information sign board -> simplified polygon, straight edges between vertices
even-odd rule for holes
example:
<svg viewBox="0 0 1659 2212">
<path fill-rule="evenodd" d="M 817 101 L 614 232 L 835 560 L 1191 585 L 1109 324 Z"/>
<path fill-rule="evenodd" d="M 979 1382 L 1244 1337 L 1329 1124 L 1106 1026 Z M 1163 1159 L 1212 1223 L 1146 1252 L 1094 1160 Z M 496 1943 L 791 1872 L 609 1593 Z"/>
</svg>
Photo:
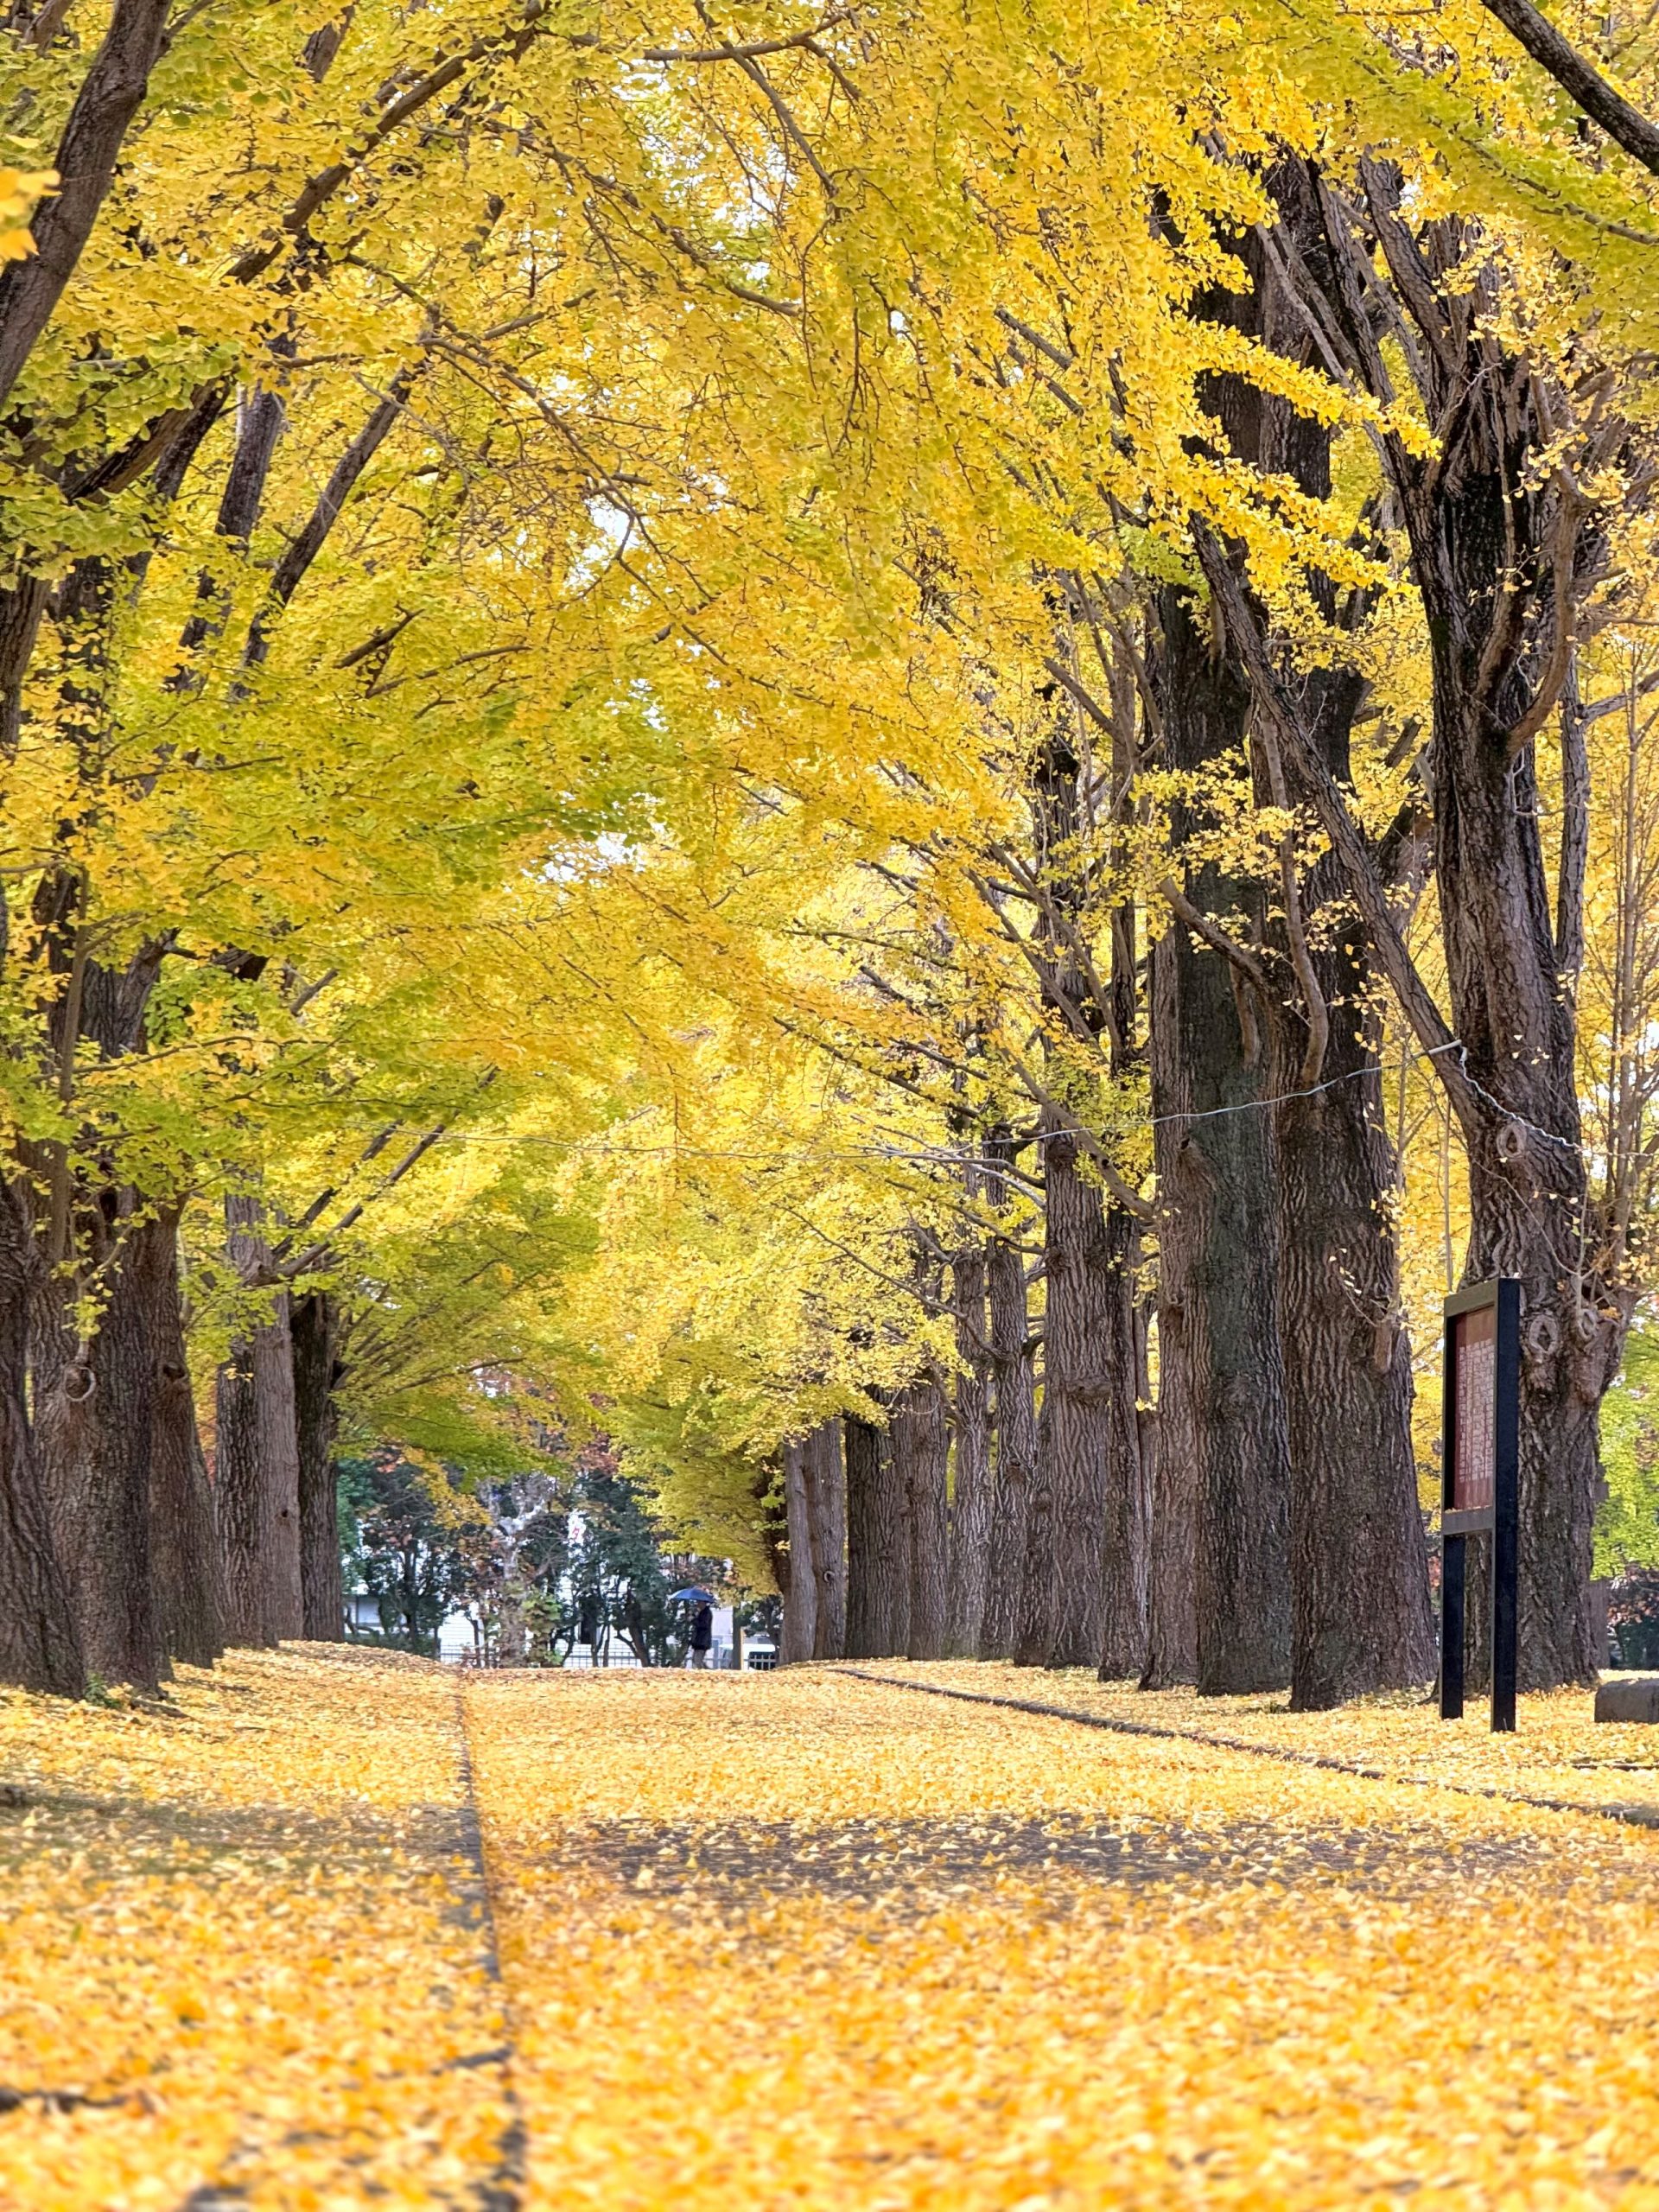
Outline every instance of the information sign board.
<svg viewBox="0 0 1659 2212">
<path fill-rule="evenodd" d="M 1452 1318 L 1452 1354 L 1456 1380 L 1455 1449 L 1452 1464 L 1451 1504 L 1455 1511 L 1490 1510 L 1494 1503 L 1496 1414 L 1497 1306 L 1491 1304 Z"/>
<path fill-rule="evenodd" d="M 1446 1300 L 1443 1394 L 1440 1712 L 1443 1718 L 1459 1718 L 1463 1708 L 1466 1545 L 1472 1537 L 1490 1542 L 1491 1727 L 1500 1732 L 1515 1727 L 1518 1608 L 1518 1472 L 1521 1284 L 1514 1279 L 1501 1278 L 1465 1288 Z"/>
</svg>

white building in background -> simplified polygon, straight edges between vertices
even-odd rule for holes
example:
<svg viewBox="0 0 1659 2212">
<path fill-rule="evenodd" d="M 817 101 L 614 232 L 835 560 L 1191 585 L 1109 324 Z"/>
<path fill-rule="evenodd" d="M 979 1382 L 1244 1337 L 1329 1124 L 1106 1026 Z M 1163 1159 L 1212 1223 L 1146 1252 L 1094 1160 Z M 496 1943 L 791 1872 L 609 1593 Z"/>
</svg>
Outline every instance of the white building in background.
<svg viewBox="0 0 1659 2212">
<path fill-rule="evenodd" d="M 378 1599 L 365 1588 L 360 1586 L 346 1593 L 344 1599 L 345 1619 L 348 1633 L 380 1633 L 382 1625 Z"/>
<path fill-rule="evenodd" d="M 474 1624 L 465 1611 L 457 1611 L 448 1615 L 440 1626 L 438 1638 L 438 1656 L 442 1661 L 450 1663 L 459 1663 L 472 1657 L 477 1649 L 478 1637 Z"/>
</svg>

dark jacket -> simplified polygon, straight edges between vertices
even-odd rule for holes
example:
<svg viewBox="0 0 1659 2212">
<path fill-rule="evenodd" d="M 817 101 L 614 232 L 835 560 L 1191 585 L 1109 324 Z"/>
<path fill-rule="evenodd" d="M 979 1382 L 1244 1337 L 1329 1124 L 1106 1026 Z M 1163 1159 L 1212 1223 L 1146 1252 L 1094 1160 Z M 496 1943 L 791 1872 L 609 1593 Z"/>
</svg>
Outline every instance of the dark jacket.
<svg viewBox="0 0 1659 2212">
<path fill-rule="evenodd" d="M 693 1650 L 707 1651 L 713 1647 L 713 1617 L 712 1609 L 707 1604 L 698 1606 L 693 1620 L 690 1648 Z"/>
</svg>

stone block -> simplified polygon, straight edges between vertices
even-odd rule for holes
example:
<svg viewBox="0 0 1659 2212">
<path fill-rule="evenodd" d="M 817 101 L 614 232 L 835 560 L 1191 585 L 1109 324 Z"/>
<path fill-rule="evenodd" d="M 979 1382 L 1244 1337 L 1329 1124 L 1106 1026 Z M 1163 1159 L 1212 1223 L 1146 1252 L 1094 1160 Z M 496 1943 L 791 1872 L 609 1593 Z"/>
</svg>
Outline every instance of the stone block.
<svg viewBox="0 0 1659 2212">
<path fill-rule="evenodd" d="M 1597 1689 L 1593 1716 L 1597 1722 L 1659 1723 L 1659 1677 L 1644 1677 L 1637 1679 L 1603 1682 Z"/>
</svg>

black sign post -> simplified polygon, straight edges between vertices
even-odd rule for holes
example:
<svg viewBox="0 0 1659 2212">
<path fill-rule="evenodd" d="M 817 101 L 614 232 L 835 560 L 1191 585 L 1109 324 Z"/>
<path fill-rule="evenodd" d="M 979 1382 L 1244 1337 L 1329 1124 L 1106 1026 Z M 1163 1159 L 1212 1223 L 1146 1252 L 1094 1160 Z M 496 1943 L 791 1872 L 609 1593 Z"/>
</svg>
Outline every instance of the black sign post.
<svg viewBox="0 0 1659 2212">
<path fill-rule="evenodd" d="M 1466 1545 L 1472 1535 L 1491 1536 L 1491 1730 L 1499 1732 L 1515 1730 L 1518 1612 L 1518 1465 L 1521 1285 L 1514 1279 L 1498 1279 L 1467 1287 L 1446 1300 L 1443 1381 L 1441 1718 L 1459 1719 L 1463 1710 Z"/>
</svg>

